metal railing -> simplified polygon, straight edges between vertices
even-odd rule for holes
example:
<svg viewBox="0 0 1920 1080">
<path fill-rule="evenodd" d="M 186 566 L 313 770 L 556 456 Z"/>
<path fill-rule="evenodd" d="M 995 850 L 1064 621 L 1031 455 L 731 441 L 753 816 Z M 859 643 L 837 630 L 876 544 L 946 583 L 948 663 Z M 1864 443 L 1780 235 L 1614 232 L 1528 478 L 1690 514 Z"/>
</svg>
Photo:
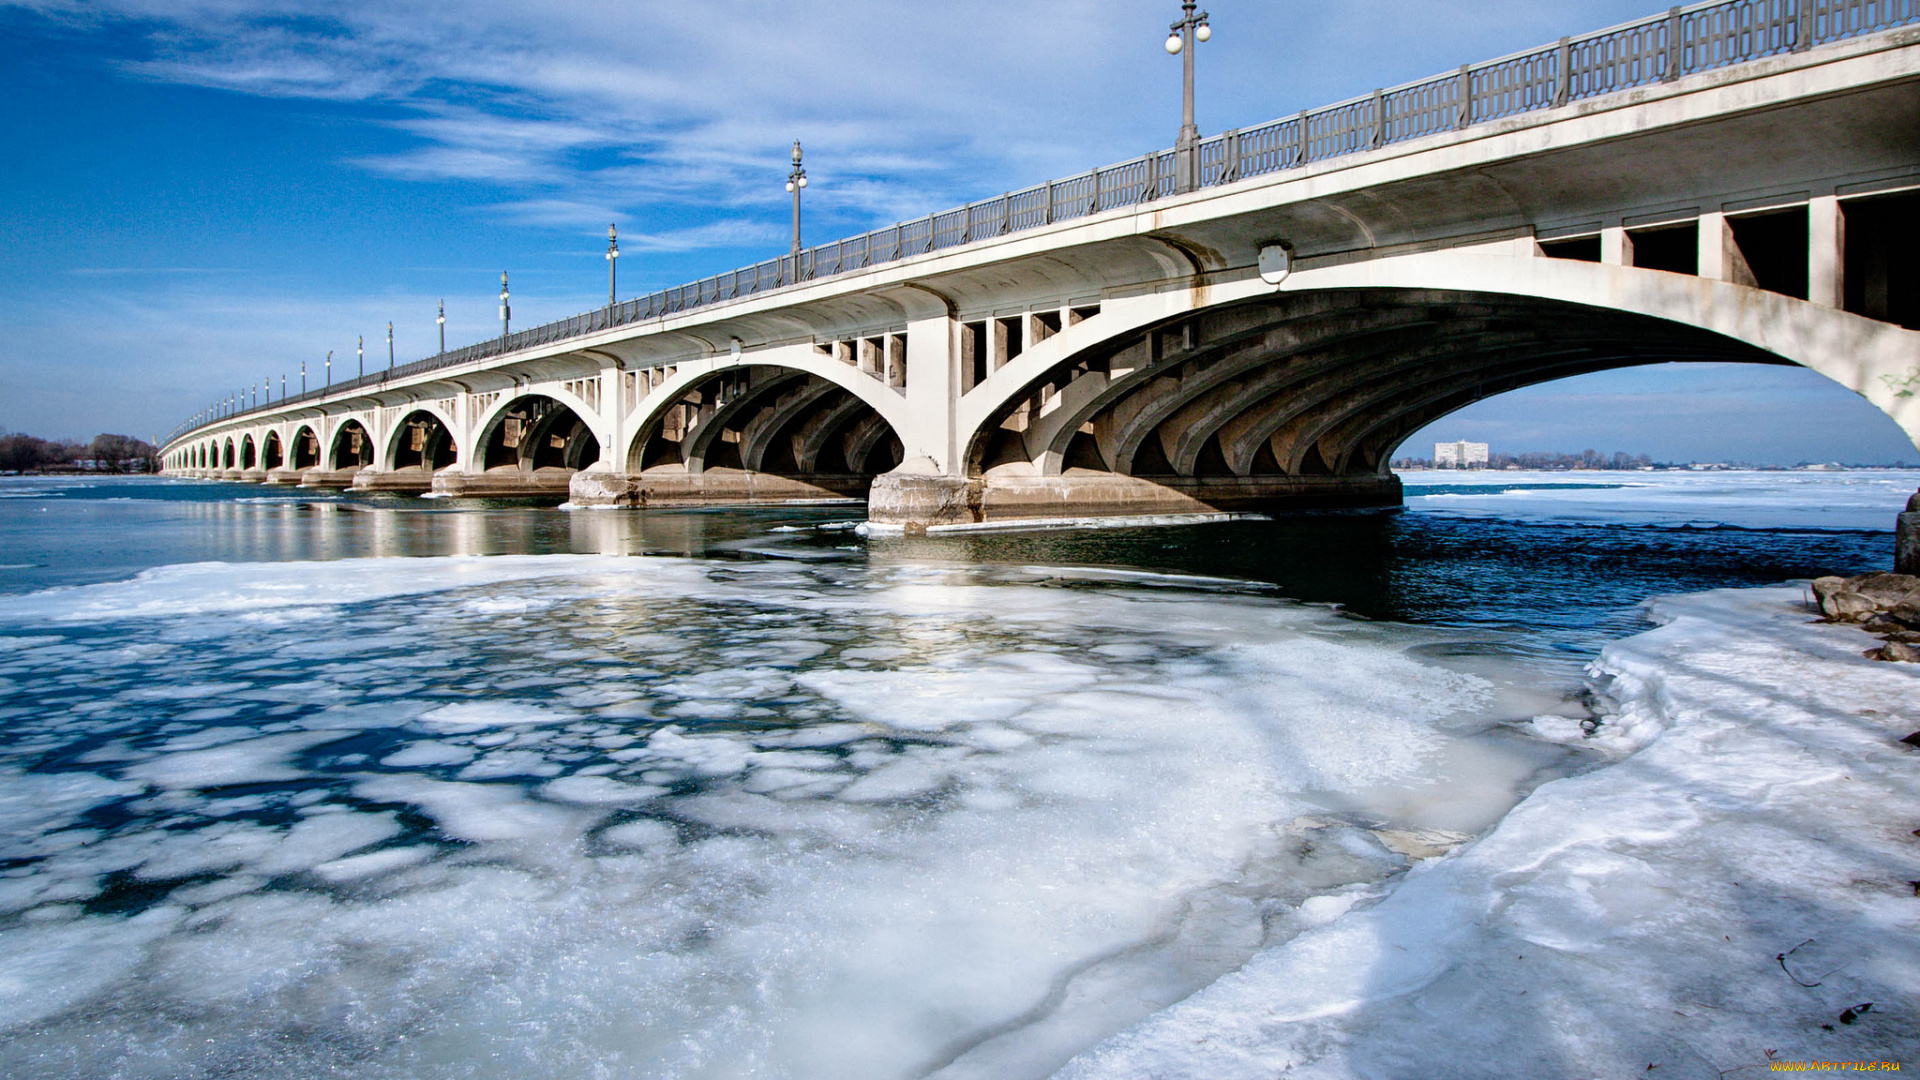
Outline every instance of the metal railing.
<svg viewBox="0 0 1920 1080">
<path fill-rule="evenodd" d="M 1198 146 L 1200 186 L 1218 185 L 1736 64 L 1791 52 L 1920 21 L 1920 0 L 1722 0 L 1672 10 L 1662 15 L 1485 62 L 1268 123 L 1203 139 Z M 555 342 L 868 268 L 993 237 L 1167 197 L 1177 192 L 1176 153 L 1164 151 L 945 211 L 479 343 L 307 393 L 176 428 L 166 441 L 169 445 L 187 430 Z"/>
</svg>

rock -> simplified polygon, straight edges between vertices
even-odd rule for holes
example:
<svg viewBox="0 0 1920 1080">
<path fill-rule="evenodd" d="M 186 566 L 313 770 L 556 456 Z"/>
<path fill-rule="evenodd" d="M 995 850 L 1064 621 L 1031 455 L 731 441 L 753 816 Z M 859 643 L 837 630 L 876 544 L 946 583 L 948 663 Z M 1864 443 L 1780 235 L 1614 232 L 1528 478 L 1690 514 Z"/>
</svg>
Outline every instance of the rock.
<svg viewBox="0 0 1920 1080">
<path fill-rule="evenodd" d="M 1885 614 L 1889 619 L 1911 629 L 1920 629 L 1920 602 L 1910 599 L 1905 600 L 1889 609 Z"/>
<path fill-rule="evenodd" d="M 1879 648 L 1866 651 L 1863 655 L 1870 659 L 1878 661 L 1909 662 L 1920 662 L 1920 646 L 1897 642 L 1890 642 Z"/>
<path fill-rule="evenodd" d="M 1847 579 L 1837 576 L 1829 575 L 1814 579 L 1811 583 L 1811 588 L 1817 603 L 1824 609 L 1827 597 L 1836 592 L 1846 590 Z"/>
<path fill-rule="evenodd" d="M 1823 599 L 1820 606 L 1823 613 L 1831 620 L 1843 622 L 1862 622 L 1879 613 L 1879 605 L 1869 598 L 1857 592 L 1842 590 L 1830 593 Z"/>
<path fill-rule="evenodd" d="M 1885 635 L 1885 641 L 1895 642 L 1912 645 L 1920 645 L 1920 630 L 1897 630 Z"/>
<path fill-rule="evenodd" d="M 1869 598 L 1883 608 L 1890 608 L 1908 600 L 1920 601 L 1920 576 L 1897 573 L 1874 572 L 1847 579 L 1845 583 L 1846 589 Z"/>
</svg>

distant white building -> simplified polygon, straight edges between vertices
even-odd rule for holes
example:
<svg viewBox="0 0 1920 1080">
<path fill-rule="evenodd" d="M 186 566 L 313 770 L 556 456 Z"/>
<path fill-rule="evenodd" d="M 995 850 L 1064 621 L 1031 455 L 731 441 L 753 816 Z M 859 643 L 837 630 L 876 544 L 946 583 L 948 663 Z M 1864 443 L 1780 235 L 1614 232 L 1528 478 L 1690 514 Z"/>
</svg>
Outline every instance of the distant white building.
<svg viewBox="0 0 1920 1080">
<path fill-rule="evenodd" d="M 1489 444 L 1461 441 L 1434 444 L 1434 463 L 1436 467 L 1468 468 L 1489 466 Z"/>
</svg>

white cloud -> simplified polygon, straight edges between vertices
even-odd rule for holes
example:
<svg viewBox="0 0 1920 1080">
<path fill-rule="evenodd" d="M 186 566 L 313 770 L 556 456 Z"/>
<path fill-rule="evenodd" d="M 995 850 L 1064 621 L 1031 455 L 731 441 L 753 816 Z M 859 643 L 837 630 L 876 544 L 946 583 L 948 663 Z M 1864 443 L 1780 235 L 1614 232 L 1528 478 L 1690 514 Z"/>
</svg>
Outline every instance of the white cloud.
<svg viewBox="0 0 1920 1080">
<path fill-rule="evenodd" d="M 415 149 L 359 161 L 370 170 L 410 179 L 477 181 L 517 187 L 522 197 L 612 207 L 662 201 L 722 207 L 760 199 L 784 172 L 784 150 L 797 135 L 807 143 L 821 211 L 850 228 L 864 228 L 1131 156 L 1170 141 L 1178 111 L 1178 67 L 1158 46 L 1176 6 L 1167 0 L 989 0 L 943 5 L 877 0 L 720 0 L 697 4 L 665 0 L 475 0 L 457 5 L 399 0 L 26 0 L 19 5 L 80 26 L 118 22 L 144 33 L 152 53 L 125 68 L 140 77 L 277 97 L 380 103 L 408 114 L 393 123 L 420 141 Z M 1360 0 L 1307 6 L 1228 1 L 1213 12 L 1217 32 L 1201 58 L 1202 119 L 1213 128 L 1248 125 L 1389 83 L 1643 13 L 1636 0 L 1586 0 L 1569 3 Z"/>
</svg>

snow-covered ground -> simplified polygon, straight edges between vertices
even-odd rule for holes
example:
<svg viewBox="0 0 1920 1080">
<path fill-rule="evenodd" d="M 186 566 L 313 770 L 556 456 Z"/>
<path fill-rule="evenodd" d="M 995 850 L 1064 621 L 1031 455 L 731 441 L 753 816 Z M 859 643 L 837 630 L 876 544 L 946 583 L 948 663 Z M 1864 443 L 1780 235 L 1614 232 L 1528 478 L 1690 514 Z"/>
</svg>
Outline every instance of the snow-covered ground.
<svg viewBox="0 0 1920 1080">
<path fill-rule="evenodd" d="M 1854 627 L 1815 625 L 1800 588 L 1720 591 L 1655 601 L 1650 611 L 1662 627 L 1607 647 L 1594 667 L 1610 678 L 1614 751 L 1641 748 L 1614 766 L 1543 785 L 1480 841 L 1423 863 L 1387 887 L 1361 885 L 1319 901 L 1327 922 L 1257 956 L 1241 970 L 1075 1059 L 1059 1078 L 1478 1077 L 1722 1077 L 1760 1074 L 1777 1062 L 1920 1062 L 1920 748 L 1899 741 L 1920 726 L 1920 666 L 1868 662 L 1860 652 L 1875 641 Z"/>
</svg>

